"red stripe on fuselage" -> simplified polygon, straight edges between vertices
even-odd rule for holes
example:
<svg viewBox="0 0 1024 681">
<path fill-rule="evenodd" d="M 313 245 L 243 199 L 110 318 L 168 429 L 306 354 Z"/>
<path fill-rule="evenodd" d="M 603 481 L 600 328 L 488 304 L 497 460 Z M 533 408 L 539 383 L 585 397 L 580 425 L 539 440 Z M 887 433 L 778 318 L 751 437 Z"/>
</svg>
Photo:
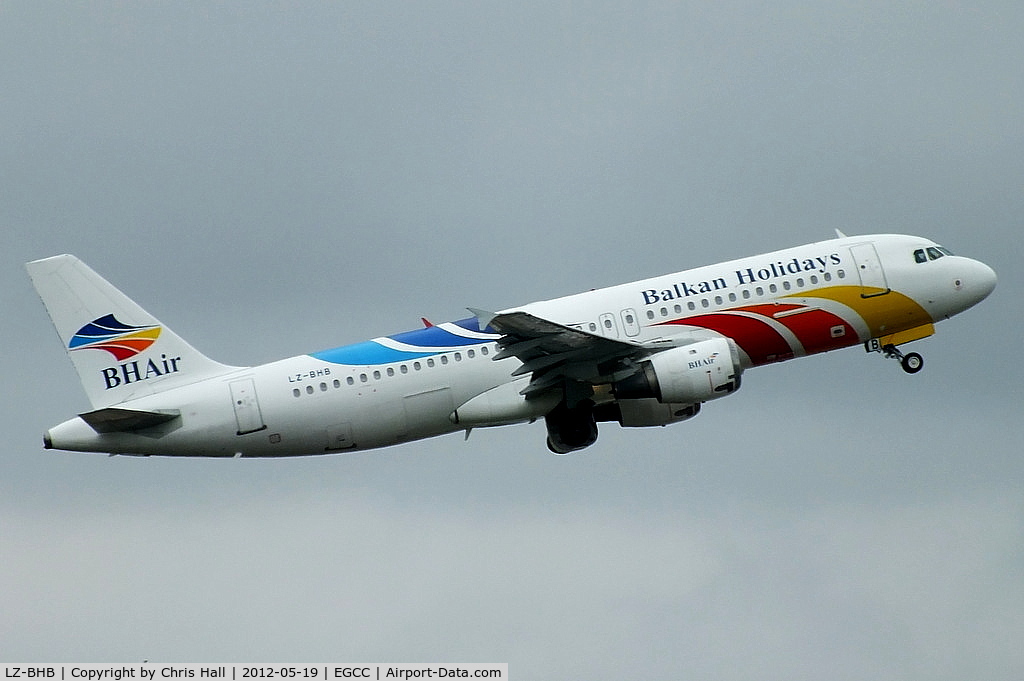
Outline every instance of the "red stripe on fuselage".
<svg viewBox="0 0 1024 681">
<path fill-rule="evenodd" d="M 785 360 L 794 357 L 794 351 L 783 336 L 766 322 L 749 317 L 724 313 L 701 315 L 665 323 L 669 324 L 694 326 L 712 330 L 730 338 L 747 354 L 754 365 L 761 365 Z"/>
<path fill-rule="evenodd" d="M 747 306 L 728 311 L 697 316 L 665 323 L 695 326 L 715 331 L 733 339 L 747 354 L 755 365 L 771 363 L 794 357 L 794 350 L 783 336 L 767 322 L 731 312 L 741 312 L 771 319 L 782 325 L 794 334 L 800 342 L 806 354 L 814 354 L 849 346 L 859 342 L 856 331 L 841 317 L 821 309 L 786 303 Z"/>
<path fill-rule="evenodd" d="M 847 322 L 837 315 L 818 308 L 793 304 L 781 303 L 749 306 L 738 309 L 773 318 L 795 334 L 800 341 L 806 354 L 814 354 L 849 346 L 859 342 L 856 331 Z"/>
</svg>

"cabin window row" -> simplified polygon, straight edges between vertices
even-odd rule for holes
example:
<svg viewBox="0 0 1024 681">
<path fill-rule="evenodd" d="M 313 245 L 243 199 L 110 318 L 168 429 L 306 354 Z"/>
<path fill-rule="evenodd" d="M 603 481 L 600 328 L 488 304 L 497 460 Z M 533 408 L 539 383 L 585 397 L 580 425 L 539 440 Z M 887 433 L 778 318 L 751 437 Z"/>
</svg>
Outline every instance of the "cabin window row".
<svg viewBox="0 0 1024 681">
<path fill-rule="evenodd" d="M 726 300 L 731 303 L 738 302 L 739 296 L 744 300 L 750 300 L 754 298 L 762 298 L 767 294 L 777 294 L 781 288 L 778 284 L 773 283 L 766 286 L 758 286 L 753 289 L 743 289 L 737 297 L 737 292 L 731 292 L 726 296 L 717 295 L 712 298 L 703 298 L 699 301 L 689 301 L 685 306 L 688 311 L 696 311 L 699 305 L 703 310 L 711 307 L 713 301 L 714 305 L 719 306 L 725 304 Z M 800 289 L 808 285 L 815 286 L 819 283 L 819 275 L 811 275 L 806 279 L 800 276 L 794 280 L 784 280 L 781 284 L 782 291 L 790 291 L 795 288 Z M 665 306 L 656 311 L 652 309 L 647 310 L 646 315 L 649 320 L 654 320 L 659 313 L 661 317 L 668 317 L 671 309 Z M 671 310 L 676 314 L 683 314 L 684 306 L 676 303 Z M 821 277 L 822 281 L 831 282 L 834 276 L 829 272 L 824 272 Z M 839 279 L 844 279 L 846 275 L 844 270 L 838 270 L 835 276 Z M 591 323 L 592 330 L 596 330 L 596 325 Z"/>
<path fill-rule="evenodd" d="M 372 381 L 379 381 L 386 377 L 393 377 L 423 370 L 447 365 L 451 362 L 460 362 L 464 359 L 475 359 L 478 353 L 477 349 L 467 349 L 463 357 L 463 352 L 458 351 L 398 365 L 370 372 L 362 372 L 357 375 L 347 376 L 344 380 L 345 385 L 367 384 Z M 342 387 L 343 383 L 341 379 L 335 379 L 330 383 L 323 381 L 318 384 L 307 384 L 304 389 L 305 394 L 312 395 L 318 392 L 326 392 L 332 387 L 338 389 Z M 479 347 L 479 356 L 486 357 L 490 355 L 490 349 L 485 345 Z M 294 388 L 292 392 L 294 397 L 300 397 L 304 392 L 298 388 Z"/>
</svg>

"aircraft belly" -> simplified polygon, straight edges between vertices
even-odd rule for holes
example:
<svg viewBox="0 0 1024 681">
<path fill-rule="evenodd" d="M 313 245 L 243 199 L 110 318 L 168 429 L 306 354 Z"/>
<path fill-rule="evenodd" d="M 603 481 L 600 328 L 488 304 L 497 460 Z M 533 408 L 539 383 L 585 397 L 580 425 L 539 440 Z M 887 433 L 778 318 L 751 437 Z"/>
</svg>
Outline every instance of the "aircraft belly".
<svg viewBox="0 0 1024 681">
<path fill-rule="evenodd" d="M 363 449 L 383 446 L 403 441 L 407 430 L 405 416 L 400 398 L 392 397 L 379 397 L 372 399 L 364 397 L 360 399 L 357 411 L 358 416 L 353 425 L 353 437 L 356 447 Z"/>
<path fill-rule="evenodd" d="M 408 431 L 409 439 L 424 437 L 440 434 L 453 430 L 449 417 L 454 408 L 454 401 L 452 395 L 452 391 L 448 386 L 419 392 L 407 395 L 402 398 L 402 405 Z"/>
<path fill-rule="evenodd" d="M 347 393 L 340 399 L 331 400 L 330 419 L 321 411 L 314 427 L 328 443 L 327 449 L 331 451 L 350 451 L 375 448 L 455 432 L 462 429 L 451 422 L 451 415 L 457 405 L 508 379 L 509 364 L 505 362 L 494 363 L 488 360 L 477 365 L 475 369 L 465 364 L 428 376 L 391 377 L 367 388 Z"/>
</svg>

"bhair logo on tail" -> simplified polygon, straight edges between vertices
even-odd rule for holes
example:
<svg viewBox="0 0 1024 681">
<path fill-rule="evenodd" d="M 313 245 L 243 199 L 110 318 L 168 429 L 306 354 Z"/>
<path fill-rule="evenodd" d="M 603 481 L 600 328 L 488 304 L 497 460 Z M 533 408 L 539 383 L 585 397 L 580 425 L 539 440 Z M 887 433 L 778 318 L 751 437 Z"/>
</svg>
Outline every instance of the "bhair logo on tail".
<svg viewBox="0 0 1024 681">
<path fill-rule="evenodd" d="M 79 329 L 72 337 L 68 345 L 69 351 L 88 350 L 103 350 L 111 354 L 119 364 L 114 367 L 103 368 L 100 373 L 103 377 L 105 390 L 178 372 L 181 357 L 168 357 L 165 353 L 158 359 L 128 361 L 150 348 L 160 336 L 163 328 L 159 325 L 134 326 L 123 323 L 110 313 L 94 320 Z"/>
<path fill-rule="evenodd" d="M 75 333 L 69 344 L 69 350 L 96 349 L 104 350 L 112 354 L 117 361 L 124 361 L 139 354 L 149 348 L 160 337 L 162 326 L 131 326 L 121 322 L 111 313 L 95 320 L 84 326 Z"/>
</svg>

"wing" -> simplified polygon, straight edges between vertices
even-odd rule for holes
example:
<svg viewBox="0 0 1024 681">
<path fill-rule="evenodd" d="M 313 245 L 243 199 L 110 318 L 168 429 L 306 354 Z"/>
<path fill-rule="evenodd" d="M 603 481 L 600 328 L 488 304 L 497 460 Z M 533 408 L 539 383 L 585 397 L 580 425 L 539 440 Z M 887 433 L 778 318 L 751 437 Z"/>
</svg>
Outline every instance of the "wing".
<svg viewBox="0 0 1024 681">
<path fill-rule="evenodd" d="M 569 398 L 570 387 L 581 384 L 586 397 L 592 392 L 589 387 L 618 380 L 635 372 L 638 360 L 654 351 L 667 347 L 667 342 L 661 341 L 645 344 L 609 338 L 559 324 L 521 311 L 497 314 L 471 309 L 479 318 L 481 329 L 489 325 L 503 336 L 496 342 L 503 349 L 495 356 L 495 360 L 515 357 L 524 363 L 511 375 L 516 376 L 532 374 L 530 384 L 520 393 L 529 398 L 554 389 L 565 389 Z"/>
</svg>

